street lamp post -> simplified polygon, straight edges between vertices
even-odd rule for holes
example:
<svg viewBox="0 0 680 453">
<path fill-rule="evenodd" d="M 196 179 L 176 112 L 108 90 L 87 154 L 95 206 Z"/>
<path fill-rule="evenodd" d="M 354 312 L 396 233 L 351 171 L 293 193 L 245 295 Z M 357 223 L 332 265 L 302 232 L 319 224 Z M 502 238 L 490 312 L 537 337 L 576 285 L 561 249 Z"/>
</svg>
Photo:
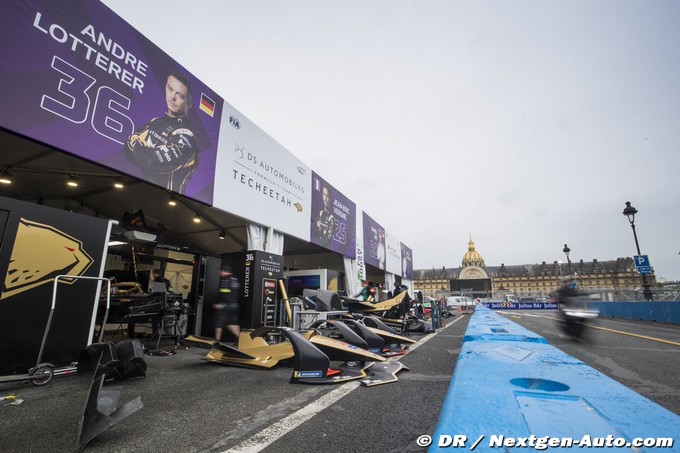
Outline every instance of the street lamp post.
<svg viewBox="0 0 680 453">
<path fill-rule="evenodd" d="M 571 251 L 567 244 L 564 244 L 563 252 L 565 253 L 567 259 L 568 265 L 569 274 L 572 275 L 573 275 L 571 262 L 569 255 L 570 251 Z"/>
<path fill-rule="evenodd" d="M 626 206 L 623 211 L 623 214 L 627 217 L 632 229 L 634 236 L 638 257 L 641 253 L 634 223 L 635 215 L 638 211 L 635 207 L 631 206 L 631 202 L 627 201 Z M 642 279 L 643 295 L 645 299 L 649 301 L 653 300 L 653 296 L 647 278 L 647 274 L 642 274 Z"/>
</svg>

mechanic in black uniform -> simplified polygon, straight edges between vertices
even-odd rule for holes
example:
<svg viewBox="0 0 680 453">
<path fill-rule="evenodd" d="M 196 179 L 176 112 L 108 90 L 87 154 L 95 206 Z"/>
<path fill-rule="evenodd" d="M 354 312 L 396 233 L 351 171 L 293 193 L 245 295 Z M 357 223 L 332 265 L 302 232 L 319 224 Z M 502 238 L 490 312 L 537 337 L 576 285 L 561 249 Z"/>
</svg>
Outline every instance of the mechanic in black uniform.
<svg viewBox="0 0 680 453">
<path fill-rule="evenodd" d="M 217 301 L 213 303 L 214 315 L 215 339 L 221 342 L 224 325 L 226 325 L 228 331 L 234 336 L 237 342 L 240 334 L 240 308 L 239 304 L 240 290 L 240 284 L 237 278 L 233 275 L 231 267 L 227 266 L 223 266 L 220 270 L 219 292 Z"/>
<path fill-rule="evenodd" d="M 198 152 L 195 137 L 188 120 L 187 113 L 192 105 L 192 90 L 190 82 L 182 73 L 176 71 L 167 76 L 165 90 L 165 97 L 168 110 L 163 116 L 152 119 L 149 123 L 139 129 L 132 135 L 128 139 L 125 146 L 126 154 L 129 160 L 138 166 L 147 180 L 178 193 L 184 193 L 187 184 L 197 167 L 198 163 Z"/>
</svg>

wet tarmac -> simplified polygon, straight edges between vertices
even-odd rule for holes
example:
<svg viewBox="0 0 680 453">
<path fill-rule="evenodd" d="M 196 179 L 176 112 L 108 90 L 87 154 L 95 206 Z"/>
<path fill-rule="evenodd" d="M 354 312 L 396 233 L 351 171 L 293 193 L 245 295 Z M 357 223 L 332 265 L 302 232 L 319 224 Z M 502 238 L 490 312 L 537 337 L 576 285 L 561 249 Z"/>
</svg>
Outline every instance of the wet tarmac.
<svg viewBox="0 0 680 453">
<path fill-rule="evenodd" d="M 433 433 L 454 369 L 468 317 L 459 315 L 436 333 L 411 335 L 418 341 L 408 354 L 390 360 L 397 360 L 409 369 L 398 372 L 398 382 L 370 387 L 364 386 L 355 381 L 334 385 L 302 385 L 289 383 L 292 371 L 291 366 L 278 366 L 270 371 L 220 365 L 202 360 L 207 351 L 196 347 L 176 349 L 172 339 L 163 338 L 159 348 L 171 355 L 143 355 L 147 366 L 146 377 L 107 382 L 103 385 L 103 392 L 118 392 L 121 400 L 114 406 L 119 412 L 128 403 L 141 396 L 143 407 L 97 435 L 84 447 L 87 452 L 232 452 L 244 451 L 289 452 L 358 452 L 362 451 L 383 452 L 425 451 L 415 443 L 420 435 Z M 92 382 L 92 375 L 55 376 L 48 384 L 39 387 L 23 382 L 0 384 L 0 434 L 0 449 L 4 452 L 61 452 L 78 451 L 79 428 Z"/>
</svg>

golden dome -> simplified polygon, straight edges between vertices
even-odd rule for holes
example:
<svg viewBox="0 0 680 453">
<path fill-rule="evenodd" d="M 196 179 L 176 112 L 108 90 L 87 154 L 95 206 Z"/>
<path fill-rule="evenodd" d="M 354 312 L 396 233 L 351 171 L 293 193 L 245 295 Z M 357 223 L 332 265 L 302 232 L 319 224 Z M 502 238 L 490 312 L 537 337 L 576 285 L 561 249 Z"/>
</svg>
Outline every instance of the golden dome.
<svg viewBox="0 0 680 453">
<path fill-rule="evenodd" d="M 485 267 L 484 261 L 480 254 L 476 251 L 474 243 L 471 238 L 468 244 L 468 252 L 464 255 L 462 263 L 462 267 L 473 266 Z"/>
</svg>

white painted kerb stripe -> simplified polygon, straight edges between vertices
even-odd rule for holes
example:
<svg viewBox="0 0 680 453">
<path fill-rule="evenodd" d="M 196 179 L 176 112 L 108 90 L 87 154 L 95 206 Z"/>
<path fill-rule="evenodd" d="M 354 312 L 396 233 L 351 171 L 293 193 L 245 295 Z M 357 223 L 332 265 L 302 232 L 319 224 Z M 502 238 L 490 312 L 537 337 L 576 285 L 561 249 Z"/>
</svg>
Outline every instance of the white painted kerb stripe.
<svg viewBox="0 0 680 453">
<path fill-rule="evenodd" d="M 359 381 L 351 381 L 341 385 L 336 389 L 332 391 L 267 428 L 255 434 L 250 438 L 237 446 L 224 451 L 221 453 L 256 453 L 262 450 L 290 431 L 308 420 L 322 410 L 327 408 L 360 386 Z M 411 351 L 415 349 L 431 339 L 438 332 L 434 332 L 424 337 L 415 344 L 410 347 Z M 444 329 L 452 325 L 464 317 L 459 317 L 447 324 Z"/>
<path fill-rule="evenodd" d="M 227 450 L 222 453 L 254 453 L 260 451 L 288 432 L 292 430 L 312 417 L 317 413 L 331 405 L 361 385 L 358 381 L 350 381 L 325 395 L 271 426 L 254 435 L 249 439 L 234 448 Z"/>
</svg>

